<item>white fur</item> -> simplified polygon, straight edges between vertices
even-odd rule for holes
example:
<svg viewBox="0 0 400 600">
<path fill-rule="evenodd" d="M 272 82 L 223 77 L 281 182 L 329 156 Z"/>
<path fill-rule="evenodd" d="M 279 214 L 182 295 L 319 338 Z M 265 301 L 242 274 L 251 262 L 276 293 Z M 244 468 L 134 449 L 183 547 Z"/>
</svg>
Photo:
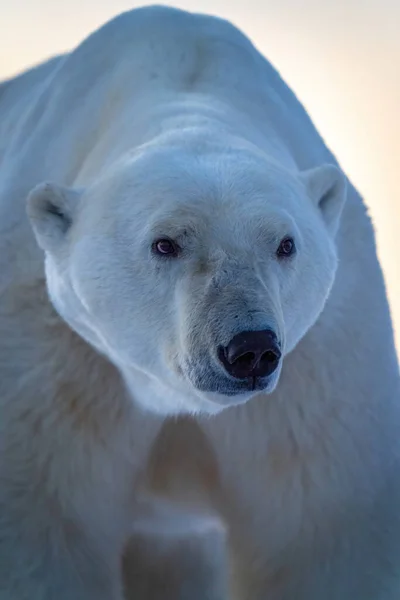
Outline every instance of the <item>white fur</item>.
<svg viewBox="0 0 400 600">
<path fill-rule="evenodd" d="M 122 599 L 121 558 L 132 532 L 149 529 L 149 505 L 173 501 L 197 522 L 223 523 L 231 565 L 230 596 L 236 600 L 396 599 L 400 593 L 399 452 L 399 376 L 388 309 L 372 231 L 361 198 L 342 173 L 297 100 L 276 73 L 241 33 L 223 20 L 157 7 L 130 11 L 104 26 L 73 51 L 0 86 L 0 410 L 0 556 L 0 600 Z M 240 393 L 232 393 L 235 383 L 218 360 L 217 349 L 242 330 L 273 328 L 284 354 L 277 370 L 263 383 L 265 395 L 244 385 Z M 152 250 L 153 241 L 167 236 L 177 240 L 183 251 L 177 258 L 158 258 Z M 295 238 L 297 253 L 289 259 L 277 259 L 276 249 L 287 234 Z M 159 515 L 177 515 L 162 508 Z"/>
</svg>

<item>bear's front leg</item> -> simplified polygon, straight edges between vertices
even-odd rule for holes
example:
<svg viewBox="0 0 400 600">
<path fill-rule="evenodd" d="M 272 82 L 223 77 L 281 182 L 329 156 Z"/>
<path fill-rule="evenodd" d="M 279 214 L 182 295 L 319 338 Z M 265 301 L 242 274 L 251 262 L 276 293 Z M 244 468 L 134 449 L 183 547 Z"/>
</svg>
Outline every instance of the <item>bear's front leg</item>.
<svg viewBox="0 0 400 600">
<path fill-rule="evenodd" d="M 124 557 L 124 568 L 126 592 L 126 600 L 228 600 L 226 581 L 225 554 L 225 545 L 218 532 L 207 532 L 202 535 L 198 534 L 187 535 L 179 537 L 173 536 L 153 535 L 139 536 L 131 540 Z"/>
<path fill-rule="evenodd" d="M 0 600 L 122 600 L 121 557 L 111 540 L 103 540 L 103 547 L 82 528 L 73 510 L 68 514 L 60 511 L 60 507 L 56 501 L 43 503 L 39 495 L 39 489 L 34 493 L 30 490 L 23 489 L 6 494 L 5 490 L 7 482 L 1 477 L 2 489 L 0 493 Z"/>
<path fill-rule="evenodd" d="M 316 524 L 312 531 L 305 526 L 299 530 L 300 536 L 289 543 L 283 542 L 276 554 L 271 554 L 271 538 L 274 534 L 273 530 L 259 512 L 257 531 L 251 529 L 252 517 L 248 515 L 247 528 L 231 522 L 229 541 L 229 599 L 234 600 L 322 600 L 397 600 L 400 596 L 400 573 L 394 544 L 390 542 L 389 522 L 387 530 L 375 531 L 376 516 L 363 514 L 355 509 L 353 517 L 341 522 L 340 515 L 329 531 L 325 524 Z M 286 533 L 282 529 L 282 540 Z M 318 540 L 318 534 L 322 534 L 322 539 Z"/>
</svg>

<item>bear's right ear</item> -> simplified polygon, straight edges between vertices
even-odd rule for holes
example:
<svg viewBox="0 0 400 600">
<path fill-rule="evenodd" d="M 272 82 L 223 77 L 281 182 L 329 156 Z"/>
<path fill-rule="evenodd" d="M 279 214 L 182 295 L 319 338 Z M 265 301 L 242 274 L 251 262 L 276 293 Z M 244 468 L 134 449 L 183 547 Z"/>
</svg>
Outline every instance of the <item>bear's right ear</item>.
<svg viewBox="0 0 400 600">
<path fill-rule="evenodd" d="M 51 252 L 55 250 L 59 247 L 72 224 L 75 216 L 76 209 L 82 193 L 79 191 L 54 184 L 46 182 L 39 185 L 32 190 L 28 196 L 27 203 L 27 213 L 36 237 L 38 244 L 43 250 Z"/>
</svg>

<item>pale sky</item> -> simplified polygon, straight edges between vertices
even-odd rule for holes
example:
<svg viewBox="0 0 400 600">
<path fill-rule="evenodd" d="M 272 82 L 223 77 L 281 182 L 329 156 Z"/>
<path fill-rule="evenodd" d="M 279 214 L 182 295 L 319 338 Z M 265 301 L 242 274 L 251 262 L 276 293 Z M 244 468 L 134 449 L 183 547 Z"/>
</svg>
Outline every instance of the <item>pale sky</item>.
<svg viewBox="0 0 400 600">
<path fill-rule="evenodd" d="M 218 15 L 230 19 L 244 31 L 277 68 L 305 105 L 315 123 L 347 173 L 364 196 L 375 225 L 379 252 L 386 280 L 400 349 L 400 160 L 400 0 L 177 0 L 174 4 L 179 7 Z M 121 0 L 0 0 L 0 78 L 7 77 L 49 56 L 72 48 L 96 27 L 120 12 L 145 3 Z"/>
</svg>

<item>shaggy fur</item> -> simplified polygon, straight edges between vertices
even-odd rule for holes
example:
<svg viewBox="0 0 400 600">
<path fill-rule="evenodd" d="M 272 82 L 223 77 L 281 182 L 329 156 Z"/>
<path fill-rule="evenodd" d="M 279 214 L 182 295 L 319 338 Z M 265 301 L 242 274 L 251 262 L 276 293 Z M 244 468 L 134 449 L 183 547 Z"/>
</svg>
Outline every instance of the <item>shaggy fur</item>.
<svg viewBox="0 0 400 600">
<path fill-rule="evenodd" d="M 222 20 L 154 6 L 125 13 L 98 30 L 71 53 L 55 59 L 1 85 L 0 98 L 0 600 L 115 600 L 162 596 L 170 585 L 171 597 L 252 600 L 397 600 L 400 594 L 399 374 L 388 308 L 372 228 L 361 199 L 321 139 L 303 108 L 275 71 L 240 32 Z M 218 358 L 218 350 L 240 331 L 273 328 L 283 354 L 275 373 L 255 383 L 232 379 Z M 180 247 L 176 257 L 157 256 L 154 242 L 169 237 Z M 282 260 L 275 252 L 287 235 L 295 239 L 296 253 Z M 144 564 L 159 582 L 150 588 L 140 575 Z M 228 582 L 207 582 L 214 571 L 226 572 Z"/>
</svg>

